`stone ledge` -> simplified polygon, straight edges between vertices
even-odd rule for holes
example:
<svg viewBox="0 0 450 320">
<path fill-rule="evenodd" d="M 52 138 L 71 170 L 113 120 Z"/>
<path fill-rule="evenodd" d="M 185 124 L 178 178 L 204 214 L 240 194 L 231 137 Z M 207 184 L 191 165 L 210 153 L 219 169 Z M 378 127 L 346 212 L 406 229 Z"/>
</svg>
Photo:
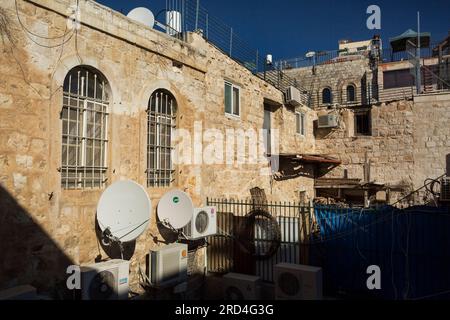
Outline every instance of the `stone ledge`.
<svg viewBox="0 0 450 320">
<path fill-rule="evenodd" d="M 169 36 L 161 32 L 146 27 L 107 7 L 90 0 L 85 0 L 80 2 L 81 18 L 81 23 L 87 26 L 146 49 L 157 54 L 182 63 L 201 72 L 206 73 L 206 69 L 203 67 L 206 63 L 206 57 L 204 51 L 199 50 L 188 43 Z M 57 13 L 63 16 L 67 16 L 67 10 L 73 3 L 69 0 L 25 0 L 26 2 Z M 156 46 L 155 48 L 155 43 L 160 43 L 166 42 L 163 52 Z M 175 47 L 182 48 L 182 50 L 174 50 L 170 47 Z"/>
</svg>

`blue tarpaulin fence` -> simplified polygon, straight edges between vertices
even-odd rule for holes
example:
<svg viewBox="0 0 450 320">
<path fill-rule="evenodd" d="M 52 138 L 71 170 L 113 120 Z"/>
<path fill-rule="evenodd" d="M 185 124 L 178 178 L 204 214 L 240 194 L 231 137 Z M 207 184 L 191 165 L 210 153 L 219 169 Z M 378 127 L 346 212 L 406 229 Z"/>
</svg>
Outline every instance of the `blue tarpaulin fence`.
<svg viewBox="0 0 450 320">
<path fill-rule="evenodd" d="M 439 299 L 450 298 L 450 212 L 448 208 L 423 207 L 412 207 L 405 210 L 386 206 L 378 209 L 362 209 L 319 207 L 314 208 L 315 223 L 319 231 L 310 236 L 310 264 L 323 267 L 324 287 L 328 293 L 333 294 L 341 292 L 347 296 L 380 298 L 387 299 Z M 369 290 L 366 283 L 369 276 L 367 269 L 371 265 L 379 266 L 381 273 L 381 290 Z"/>
</svg>

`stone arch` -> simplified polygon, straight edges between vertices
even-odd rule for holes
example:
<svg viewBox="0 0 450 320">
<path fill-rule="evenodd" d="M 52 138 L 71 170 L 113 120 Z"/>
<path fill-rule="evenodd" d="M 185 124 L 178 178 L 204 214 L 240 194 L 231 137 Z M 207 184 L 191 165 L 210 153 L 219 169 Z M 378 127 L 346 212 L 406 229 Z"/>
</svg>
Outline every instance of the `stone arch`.
<svg viewBox="0 0 450 320">
<path fill-rule="evenodd" d="M 108 64 L 104 64 L 96 58 L 83 56 L 79 57 L 80 56 L 74 54 L 66 57 L 61 60 L 56 69 L 54 73 L 53 80 L 54 87 L 60 87 L 63 85 L 66 75 L 74 68 L 78 66 L 86 66 L 98 70 L 108 81 L 110 92 L 110 102 L 111 110 L 114 111 L 114 105 L 121 101 L 121 96 L 117 80 L 114 76 L 114 71 L 112 67 Z"/>
</svg>

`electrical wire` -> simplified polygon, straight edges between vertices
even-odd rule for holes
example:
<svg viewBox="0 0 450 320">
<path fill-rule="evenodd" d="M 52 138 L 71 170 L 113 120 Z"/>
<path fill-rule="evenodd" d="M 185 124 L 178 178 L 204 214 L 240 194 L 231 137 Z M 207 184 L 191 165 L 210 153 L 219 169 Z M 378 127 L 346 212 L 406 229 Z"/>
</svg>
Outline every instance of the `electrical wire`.
<svg viewBox="0 0 450 320">
<path fill-rule="evenodd" d="M 37 45 L 48 49 L 52 49 L 57 48 L 63 46 L 69 42 L 73 37 L 76 33 L 77 32 L 72 30 L 69 38 L 61 43 L 53 45 L 48 45 L 42 44 L 37 41 L 31 37 L 28 33 L 25 33 L 28 39 Z"/>
<path fill-rule="evenodd" d="M 83 62 L 81 55 L 79 54 L 78 45 L 78 28 L 75 27 L 75 48 L 76 54 L 80 64 L 84 63 Z M 79 0 L 77 0 L 77 10 L 79 10 Z"/>
<path fill-rule="evenodd" d="M 19 9 L 18 8 L 18 4 L 17 0 L 15 0 L 15 4 L 16 14 L 20 25 L 25 32 L 39 38 L 49 40 L 54 40 L 66 37 L 68 33 L 65 31 L 63 35 L 52 37 L 45 36 L 39 35 L 35 33 L 28 29 L 22 21 L 20 17 Z M 77 11 L 78 9 L 78 1 L 77 3 Z"/>
</svg>

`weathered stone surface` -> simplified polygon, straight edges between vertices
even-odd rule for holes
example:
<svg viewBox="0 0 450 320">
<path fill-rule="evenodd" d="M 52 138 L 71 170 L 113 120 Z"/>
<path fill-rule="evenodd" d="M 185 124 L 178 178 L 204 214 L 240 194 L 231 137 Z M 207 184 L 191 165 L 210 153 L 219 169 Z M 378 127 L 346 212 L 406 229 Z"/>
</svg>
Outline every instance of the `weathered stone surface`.
<svg viewBox="0 0 450 320">
<path fill-rule="evenodd" d="M 347 170 L 350 178 L 364 179 L 362 167 L 365 160 L 365 152 L 370 162 L 371 180 L 390 185 L 407 184 L 413 191 L 423 186 L 425 179 L 440 177 L 445 171 L 445 155 L 450 153 L 450 149 L 447 143 L 450 127 L 447 123 L 449 119 L 441 116 L 450 108 L 450 94 L 440 95 L 439 103 L 431 107 L 434 96 L 429 100 L 426 96 L 421 97 L 420 101 L 400 101 L 372 106 L 372 135 L 368 137 L 348 137 L 344 128 L 329 130 L 319 130 L 316 141 L 316 150 L 320 153 L 327 153 L 343 160 L 343 165 L 331 172 L 330 177 L 343 177 L 343 170 Z M 344 127 L 354 121 L 353 117 L 343 117 Z M 391 196 L 394 200 L 396 196 L 394 192 Z M 400 192 L 398 196 L 404 194 Z"/>
<path fill-rule="evenodd" d="M 44 288 L 52 286 L 50 279 L 58 279 L 64 287 L 65 267 L 69 264 L 91 264 L 99 257 L 105 259 L 109 256 L 99 243 L 96 233 L 96 206 L 103 190 L 64 190 L 61 186 L 61 131 L 62 85 L 68 72 L 77 65 L 87 65 L 97 69 L 105 75 L 111 88 L 108 157 L 107 185 L 122 179 L 132 179 L 146 187 L 147 151 L 147 109 L 150 96 L 157 89 L 167 89 L 175 96 L 178 105 L 177 128 L 193 133 L 195 123 L 200 121 L 205 129 L 215 129 L 223 132 L 228 129 L 258 130 L 263 128 L 265 98 L 283 104 L 283 93 L 253 75 L 246 69 L 204 41 L 199 35 L 190 34 L 186 43 L 135 23 L 122 15 L 92 1 L 80 1 L 83 25 L 77 34 L 75 47 L 75 36 L 62 47 L 58 45 L 58 41 L 41 39 L 41 43 L 55 48 L 46 48 L 33 43 L 18 24 L 13 0 L 6 0 L 1 3 L 11 18 L 11 31 L 17 41 L 14 49 L 7 41 L 0 57 L 0 195 L 0 252 L 0 288 L 18 284 L 31 283 Z M 257 187 L 265 189 L 269 200 L 299 201 L 299 189 L 305 190 L 310 198 L 314 196 L 312 179 L 304 177 L 276 182 L 259 171 L 268 168 L 268 164 L 192 164 L 177 165 L 173 188 L 180 188 L 190 194 L 196 206 L 206 205 L 206 197 L 229 197 L 242 199 L 250 197 L 250 188 Z M 65 13 L 72 0 L 19 2 L 19 14 L 31 31 L 46 37 L 52 37 L 63 34 L 66 26 Z M 307 125 L 307 134 L 304 138 L 295 134 L 295 114 L 281 106 L 272 113 L 272 127 L 280 131 L 280 150 L 284 152 L 314 153 L 313 125 Z M 168 189 L 148 188 L 148 193 L 153 202 L 152 223 L 148 230 L 138 239 L 131 260 L 131 282 L 133 290 L 139 291 L 138 266 L 145 266 L 145 257 L 150 249 L 157 246 L 153 237 L 163 240 L 156 224 L 156 207 L 159 200 Z M 224 110 L 224 80 L 230 81 L 241 87 L 241 118 L 226 117 Z M 192 261 L 202 267 L 203 253 L 201 249 Z M 314 112 L 304 108 L 309 123 L 314 117 Z M 7 228 L 3 222 L 12 219 Z M 181 68 L 174 65 L 174 61 L 182 64 Z"/>
</svg>

